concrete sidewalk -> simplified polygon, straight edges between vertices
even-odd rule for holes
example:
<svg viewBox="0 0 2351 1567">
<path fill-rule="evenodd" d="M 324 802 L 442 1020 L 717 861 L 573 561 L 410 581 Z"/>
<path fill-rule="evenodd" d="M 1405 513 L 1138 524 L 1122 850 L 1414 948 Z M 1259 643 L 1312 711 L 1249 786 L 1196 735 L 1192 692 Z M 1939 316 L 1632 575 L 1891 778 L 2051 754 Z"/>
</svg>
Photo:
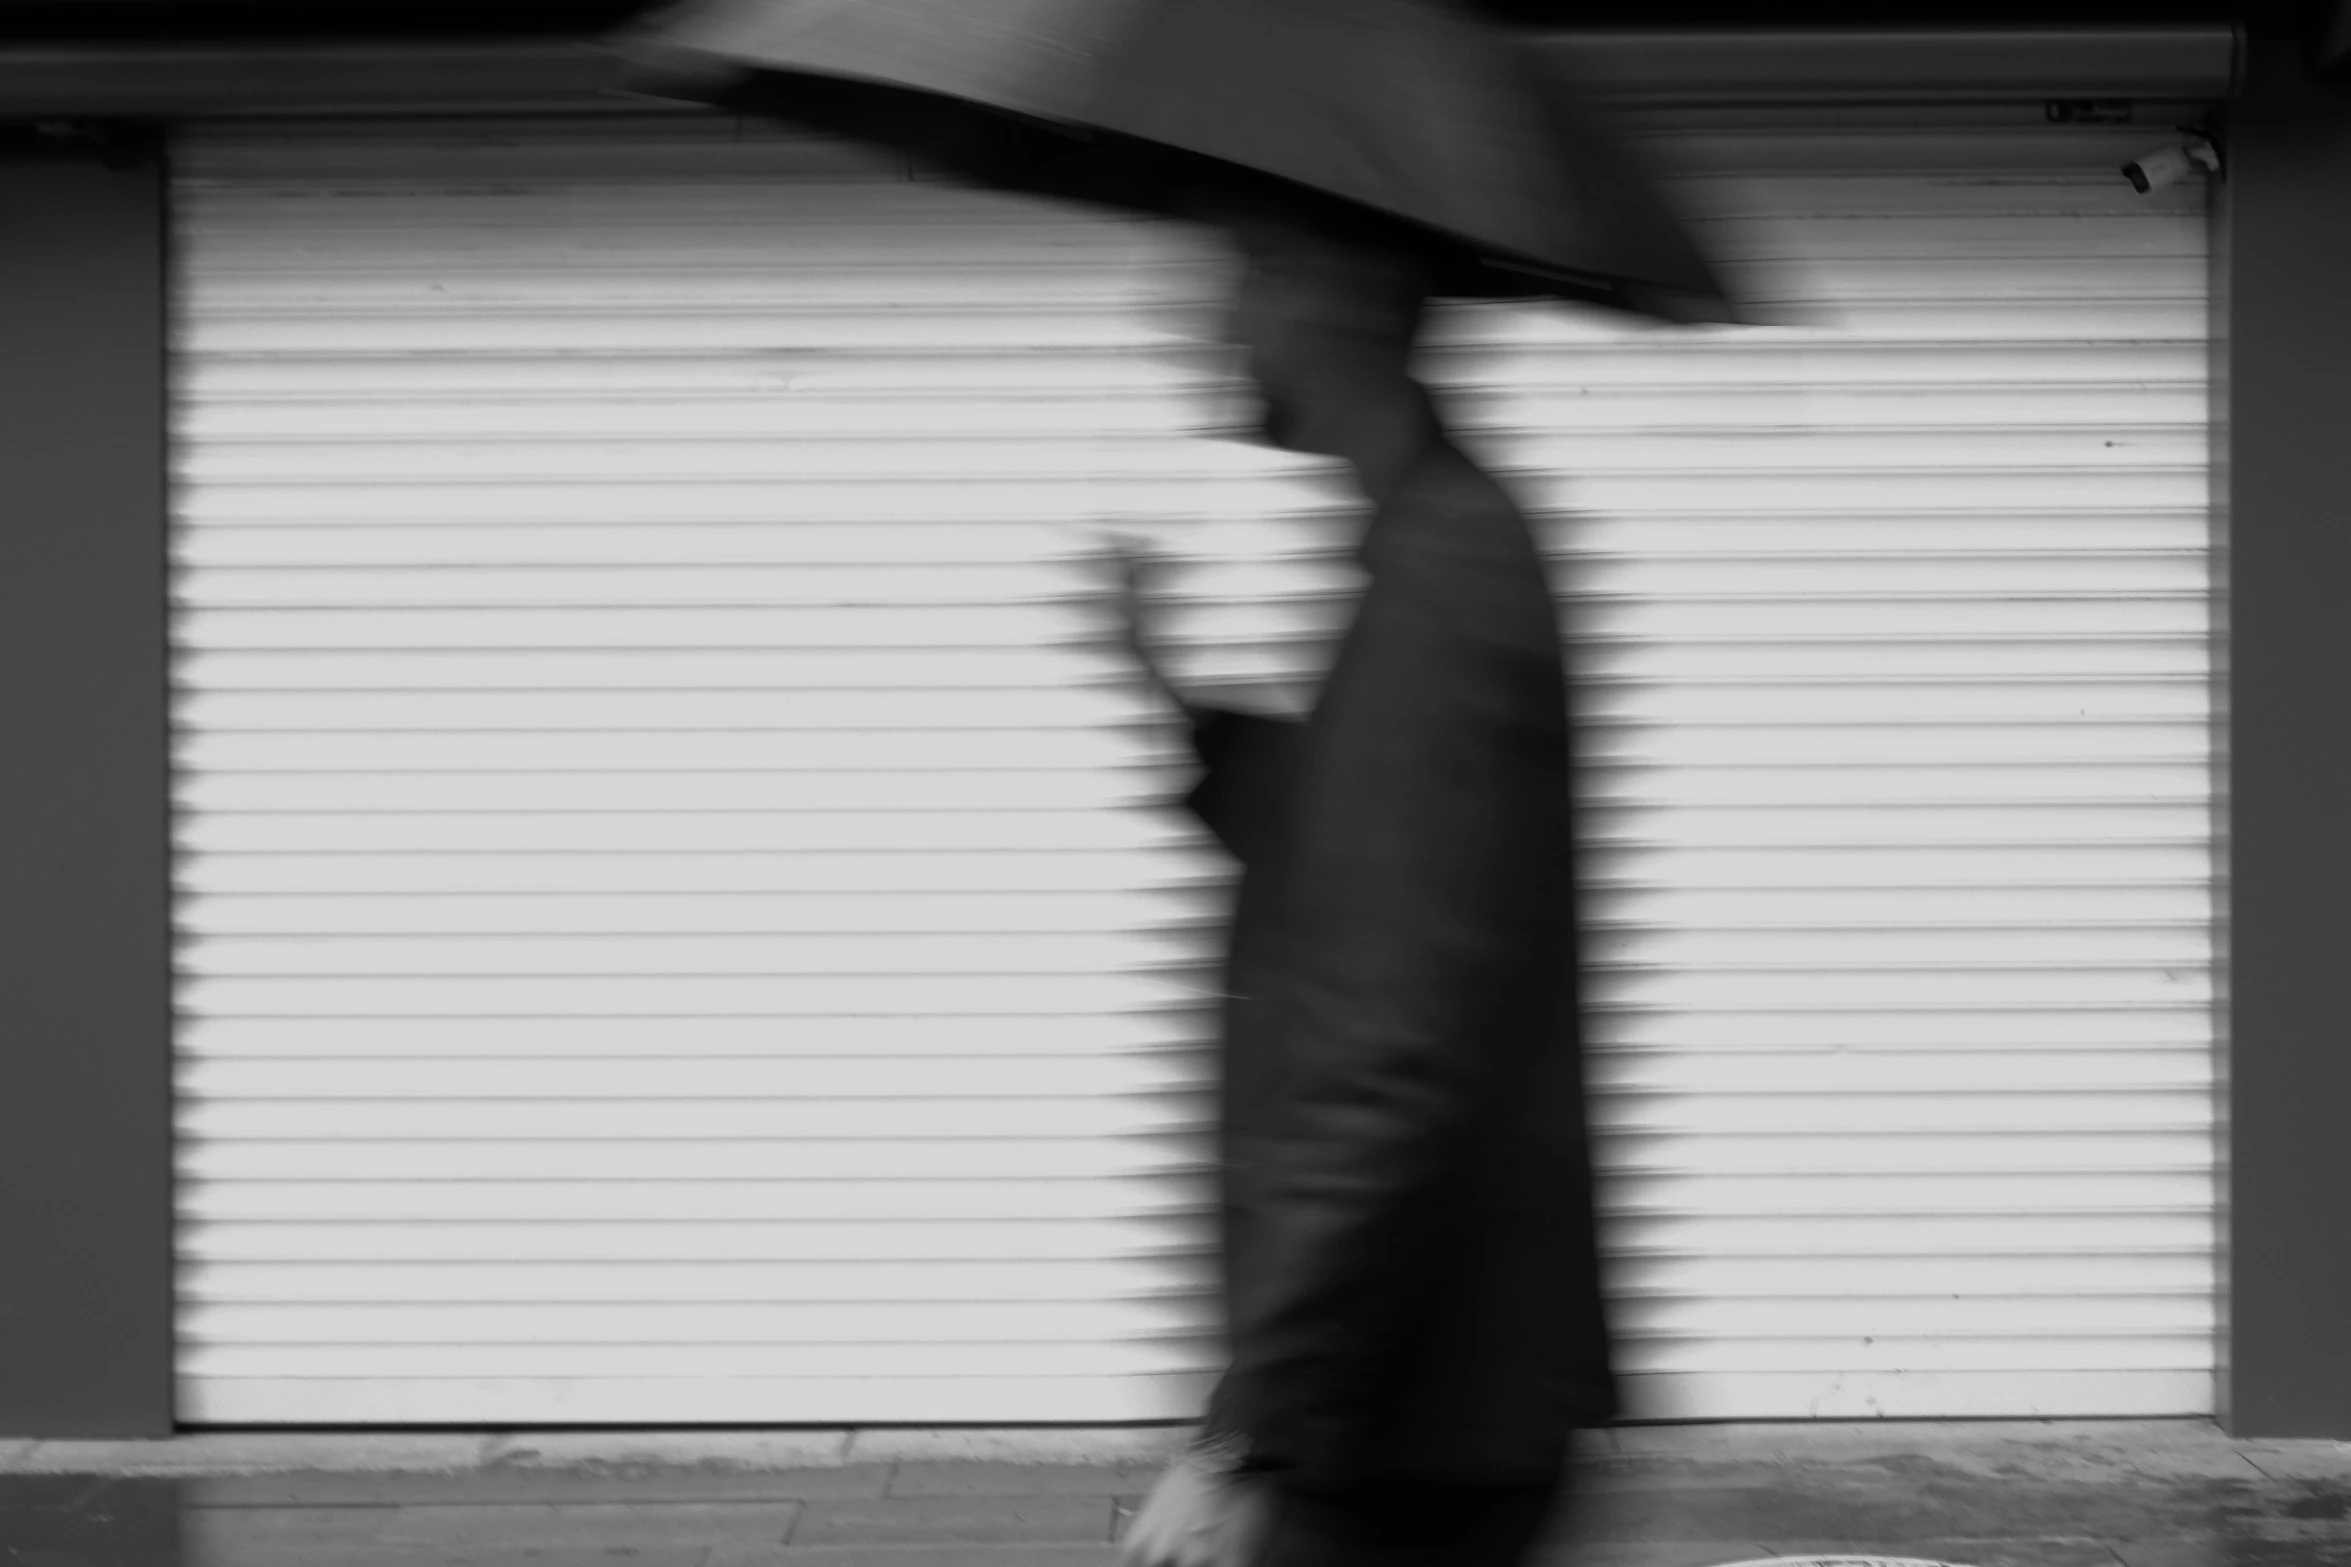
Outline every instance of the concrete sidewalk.
<svg viewBox="0 0 2351 1567">
<path fill-rule="evenodd" d="M 153 1443 L 0 1443 L 0 1562 L 36 1567 L 185 1563 L 195 1567 L 1066 1567 L 1111 1567 L 1120 1530 L 1180 1430 L 1036 1430 L 200 1435 Z M 1774 1555 L 1880 1553 L 1998 1567 L 2351 1567 L 2351 1444 L 2231 1441 L 2203 1422 L 1942 1422 L 1625 1428 L 1593 1436 L 1581 1461 L 1582 1501 L 1545 1560 L 1584 1567 L 1697 1567 Z"/>
</svg>

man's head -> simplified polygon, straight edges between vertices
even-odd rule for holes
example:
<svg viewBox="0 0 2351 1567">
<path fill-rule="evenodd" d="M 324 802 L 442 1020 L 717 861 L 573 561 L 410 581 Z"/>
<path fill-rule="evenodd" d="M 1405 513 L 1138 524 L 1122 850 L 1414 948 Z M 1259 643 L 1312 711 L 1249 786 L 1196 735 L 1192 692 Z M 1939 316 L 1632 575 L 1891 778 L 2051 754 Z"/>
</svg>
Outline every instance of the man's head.
<svg viewBox="0 0 2351 1567">
<path fill-rule="evenodd" d="M 1419 258 L 1376 233 L 1271 210 L 1244 214 L 1227 221 L 1246 263 L 1227 327 L 1228 338 L 1246 353 L 1249 373 L 1266 399 L 1267 434 L 1278 445 L 1304 451 L 1350 456 L 1363 437 L 1366 421 L 1389 424 L 1416 394 L 1409 380 L 1409 360 L 1427 305 L 1427 271 Z"/>
</svg>

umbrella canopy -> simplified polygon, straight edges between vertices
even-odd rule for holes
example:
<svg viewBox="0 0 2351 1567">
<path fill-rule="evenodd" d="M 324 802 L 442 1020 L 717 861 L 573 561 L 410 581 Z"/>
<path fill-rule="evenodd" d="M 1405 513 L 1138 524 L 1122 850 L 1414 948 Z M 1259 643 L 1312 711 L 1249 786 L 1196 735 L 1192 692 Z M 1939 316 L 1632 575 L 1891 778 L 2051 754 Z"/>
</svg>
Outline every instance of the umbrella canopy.
<svg viewBox="0 0 2351 1567">
<path fill-rule="evenodd" d="M 1436 0 L 688 0 L 618 40 L 638 90 L 781 117 L 900 147 L 990 182 L 1124 207 L 1216 218 L 1215 201 L 1249 179 L 1274 182 L 1291 201 L 1310 193 L 1395 222 L 1399 238 L 1427 254 L 1437 291 L 1459 297 L 1565 297 L 1604 303 L 1676 320 L 1734 320 L 1723 288 L 1645 170 L 1584 120 L 1571 93 L 1504 33 Z"/>
</svg>

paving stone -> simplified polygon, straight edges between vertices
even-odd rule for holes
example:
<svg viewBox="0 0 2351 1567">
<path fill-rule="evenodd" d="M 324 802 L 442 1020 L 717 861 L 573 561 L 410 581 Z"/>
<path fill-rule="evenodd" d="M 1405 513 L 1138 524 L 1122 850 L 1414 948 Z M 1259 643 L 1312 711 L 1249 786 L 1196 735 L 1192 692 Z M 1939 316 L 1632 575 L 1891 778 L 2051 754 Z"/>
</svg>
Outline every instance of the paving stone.
<svg viewBox="0 0 2351 1567">
<path fill-rule="evenodd" d="M 1570 1496 L 1562 1526 L 1573 1538 L 1598 1543 L 1642 1543 L 1771 1538 L 1827 1538 L 1878 1533 L 1868 1508 L 1857 1507 L 1854 1497 L 1823 1494 L 1811 1488 L 1757 1485 L 1719 1486 L 1701 1483 L 1636 1490 L 1593 1490 Z"/>
<path fill-rule="evenodd" d="M 2284 1480 L 2340 1480 L 2351 1484 L 2351 1443 L 2315 1440 L 2268 1440 L 2237 1442 L 2237 1451 L 2267 1477 Z"/>
<path fill-rule="evenodd" d="M 136 1481 L 77 1475 L 15 1475 L 0 1477 L 0 1560 L 35 1567 L 132 1567 L 177 1567 L 183 1555 L 176 1488 L 168 1482 Z"/>
<path fill-rule="evenodd" d="M 2197 1535 L 2142 1541 L 2125 1540 L 2114 1542 L 2113 1550 L 2126 1567 L 2225 1567 L 2227 1558 L 2220 1542 L 2211 1536 Z"/>
<path fill-rule="evenodd" d="M 188 1545 L 183 1555 L 172 1559 L 171 1567 L 446 1567 L 446 1558 L 438 1548 L 324 1544 L 267 1547 L 236 1545 L 223 1549 L 199 1542 Z"/>
<path fill-rule="evenodd" d="M 182 1534 L 192 1544 L 223 1552 L 249 1547 L 255 1549 L 346 1544 L 356 1546 L 376 1543 L 392 1514 L 388 1509 L 283 1507 L 260 1509 L 188 1509 L 181 1514 Z"/>
<path fill-rule="evenodd" d="M 777 1502 L 829 1497 L 881 1496 L 893 1470 L 885 1464 L 780 1470 L 741 1469 L 714 1465 L 693 1467 L 586 1464 L 546 1468 L 499 1464 L 453 1474 L 312 1474 L 214 1477 L 188 1482 L 192 1499 L 206 1506 L 544 1504 L 618 1502 Z"/>
<path fill-rule="evenodd" d="M 2123 1420 L 2094 1422 L 2042 1419 L 1939 1420 L 1931 1419 L 1863 1419 L 1724 1424 L 1709 1428 L 1773 1445 L 1824 1452 L 1867 1449 L 1875 1443 L 1908 1447 L 1922 1440 L 1948 1445 L 1974 1442 L 2005 1443 L 2037 1441 L 2094 1425 L 2117 1431 L 2128 1430 L 2147 1440 L 2198 1423 L 2190 1420 Z"/>
<path fill-rule="evenodd" d="M 1610 1453 L 1617 1457 L 1661 1457 L 1698 1462 L 1761 1462 L 1801 1466 L 1852 1463 L 1912 1454 L 1931 1454 L 1953 1463 L 1970 1454 L 2043 1450 L 2135 1454 L 2154 1466 L 2210 1463 L 2233 1446 L 2207 1419 L 2135 1421 L 1841 1421 L 1612 1428 Z"/>
<path fill-rule="evenodd" d="M 13 1474 L 0 1477 L 0 1516 L 21 1512 L 47 1512 L 77 1508 L 84 1500 L 120 1482 L 106 1476 L 77 1473 L 50 1473 L 46 1474 Z"/>
<path fill-rule="evenodd" d="M 1668 1491 L 1587 1496 L 1569 1521 L 1573 1537 L 1598 1542 L 1710 1541 L 1731 1538 L 1793 1539 L 1862 1538 L 1889 1535 L 1889 1531 L 1845 1498 L 1825 1498 L 1807 1491 L 1785 1492 L 1757 1487 L 1729 1488 L 1694 1487 Z"/>
<path fill-rule="evenodd" d="M 1966 1540 L 1911 1540 L 1894 1543 L 1878 1541 L 1766 1541 L 1761 1548 L 1761 1556 L 1798 1558 L 1854 1556 L 1923 1561 L 1955 1567 L 2120 1567 L 2119 1560 L 2106 1542 L 2076 1538 L 2003 1538 Z"/>
<path fill-rule="evenodd" d="M 706 1548 L 727 1543 L 783 1543 L 804 1503 L 692 1503 L 414 1506 L 392 1510 L 383 1524 L 379 1538 L 386 1544 L 433 1544 L 448 1550 L 650 1548 Z"/>
<path fill-rule="evenodd" d="M 1790 1472 L 1780 1486 L 1688 1489 L 1593 1497 L 1594 1507 L 1607 1521 L 1600 1533 L 1630 1538 L 1728 1538 L 1870 1540 L 1889 1544 L 1929 1538 L 2154 1538 L 2164 1533 L 2222 1529 L 2230 1518 L 2260 1514 L 2268 1504 L 2258 1483 L 2211 1480 L 2160 1480 L 2139 1476 L 2096 1483 L 2048 1483 L 2024 1472 L 1992 1481 L 1924 1459 Z"/>
<path fill-rule="evenodd" d="M 1744 1541 L 1665 1541 L 1641 1543 L 1552 1542 L 1538 1549 L 1529 1567 L 1708 1567 L 1753 1560 L 1770 1554 L 1760 1543 Z"/>
<path fill-rule="evenodd" d="M 698 1546 L 671 1548 L 571 1546 L 533 1547 L 462 1548 L 445 1550 L 438 1560 L 447 1567 L 702 1567 L 708 1556 L 707 1548 Z"/>
<path fill-rule="evenodd" d="M 737 1431 L 715 1430 L 515 1433 L 494 1439 L 487 1455 L 492 1462 L 512 1466 L 560 1467 L 584 1464 L 796 1470 L 836 1466 L 846 1462 L 852 1434 L 845 1427 L 801 1430 Z"/>
<path fill-rule="evenodd" d="M 1182 1449 L 1196 1428 L 1188 1425 L 1169 1427 L 1090 1427 L 1008 1428 L 960 1430 L 872 1429 L 853 1433 L 848 1455 L 852 1461 L 932 1462 L 999 1462 L 1088 1465 L 1162 1464 Z"/>
<path fill-rule="evenodd" d="M 1111 1545 L 1023 1544 L 1019 1545 L 865 1545 L 767 1548 L 723 1547 L 709 1554 L 703 1567 L 1122 1567 L 1117 1549 Z"/>
<path fill-rule="evenodd" d="M 1108 1498 L 1072 1497 L 945 1496 L 941 1497 L 891 1497 L 870 1501 L 811 1501 L 788 1542 L 794 1545 L 997 1543 L 1102 1543 L 1110 1539 L 1112 1504 Z"/>
<path fill-rule="evenodd" d="M 1947 1470 L 1998 1477 L 2028 1476 L 2043 1483 L 2124 1478 L 2258 1480 L 2262 1472 L 2209 1422 L 2174 1422 L 2067 1422 L 2038 1434 L 1993 1443 L 1966 1432 L 1945 1443 L 1924 1432 L 1906 1449 L 1910 1455 L 1930 1456 Z"/>
<path fill-rule="evenodd" d="M 1040 1464 L 972 1461 L 968 1462 L 909 1462 L 898 1465 L 886 1491 L 891 1496 L 1073 1495 L 1084 1496 L 1122 1496 L 1147 1491 L 1163 1469 L 1158 1463 L 1117 1465 Z"/>
<path fill-rule="evenodd" d="M 1882 1541 L 1864 1540 L 1805 1540 L 1760 1542 L 1749 1554 L 1748 1560 L 1772 1561 L 1781 1558 L 1793 1558 L 1800 1561 L 1815 1557 L 1834 1559 L 1845 1557 L 1875 1558 L 1894 1561 L 1935 1561 L 1917 1546 L 1909 1543 L 1897 1545 Z M 1946 1563 L 1940 1567 L 1970 1567 L 1964 1563 Z M 2110 1559 L 2102 1567 L 2114 1567 Z"/>
<path fill-rule="evenodd" d="M 2203 1450 L 2157 1450 L 2135 1453 L 2106 1447 L 2069 1445 L 2025 1449 L 2007 1455 L 2006 1462 L 1984 1470 L 1991 1475 L 2029 1473 L 2044 1483 L 2075 1481 L 2094 1483 L 2109 1476 L 2117 1478 L 2142 1477 L 2162 1481 L 2205 1479 L 2257 1482 L 2266 1478 L 2260 1469 L 2243 1455 L 2223 1445 Z"/>
<path fill-rule="evenodd" d="M 1669 1490 L 1709 1487 L 1775 1486 L 1785 1482 L 1788 1465 L 1772 1455 L 1759 1453 L 1686 1458 L 1663 1454 L 1609 1454 L 1586 1459 L 1571 1466 L 1573 1492 L 1580 1497 L 1613 1492 Z"/>
<path fill-rule="evenodd" d="M 1632 1425 L 1607 1428 L 1604 1433 L 1610 1451 L 1621 1454 L 1716 1454 L 1744 1450 L 1754 1452 L 1763 1451 L 1766 1445 L 1752 1426 L 1698 1425 Z"/>
<path fill-rule="evenodd" d="M 26 1471 L 163 1475 L 314 1470 L 375 1471 L 456 1470 L 480 1464 L 489 1448 L 491 1438 L 423 1433 L 286 1433 L 208 1433 L 148 1441 L 41 1441 L 17 1463 Z"/>
<path fill-rule="evenodd" d="M 1769 1465 L 1785 1470 L 1929 1460 L 1943 1470 L 1994 1477 L 2027 1475 L 2040 1480 L 2096 1480 L 2110 1473 L 2176 1478 L 2253 1479 L 2259 1474 L 2209 1420 L 2151 1421 L 1891 1421 L 1699 1428 L 1627 1428 L 1603 1474 L 1616 1474 L 1626 1461 L 1719 1467 Z"/>
<path fill-rule="evenodd" d="M 2342 1542 L 2298 1542 L 2249 1540 L 2206 1534 L 2150 1540 L 2126 1540 L 2113 1543 L 2116 1555 L 2128 1567 L 2342 1567 L 2351 1560 L 2351 1549 Z"/>
<path fill-rule="evenodd" d="M 1928 1540 L 1905 1543 L 1903 1553 L 1933 1560 L 1961 1563 L 1969 1567 L 2119 1567 L 2119 1559 L 2107 1542 L 2076 1537 L 1969 1539 Z"/>
</svg>

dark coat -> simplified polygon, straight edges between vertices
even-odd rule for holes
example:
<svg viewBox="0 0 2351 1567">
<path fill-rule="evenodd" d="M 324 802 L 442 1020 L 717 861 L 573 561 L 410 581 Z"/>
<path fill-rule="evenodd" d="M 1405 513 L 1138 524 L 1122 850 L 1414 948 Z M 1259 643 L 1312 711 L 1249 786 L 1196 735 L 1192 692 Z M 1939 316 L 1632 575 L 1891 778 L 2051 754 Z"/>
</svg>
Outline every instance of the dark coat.
<svg viewBox="0 0 2351 1567">
<path fill-rule="evenodd" d="M 1362 550 L 1369 585 L 1316 708 L 1304 723 L 1225 713 L 1194 717 L 1204 774 L 1190 804 L 1244 865 L 1228 965 L 1222 1173 L 1231 1364 L 1212 1400 L 1207 1429 L 1308 1485 L 1395 1480 L 1544 1483 L 1562 1471 L 1570 1430 L 1606 1421 L 1615 1410 L 1599 1284 L 1578 1030 L 1567 688 L 1552 594 L 1526 521 L 1498 487 L 1448 447 L 1438 446 L 1373 521 Z"/>
</svg>

